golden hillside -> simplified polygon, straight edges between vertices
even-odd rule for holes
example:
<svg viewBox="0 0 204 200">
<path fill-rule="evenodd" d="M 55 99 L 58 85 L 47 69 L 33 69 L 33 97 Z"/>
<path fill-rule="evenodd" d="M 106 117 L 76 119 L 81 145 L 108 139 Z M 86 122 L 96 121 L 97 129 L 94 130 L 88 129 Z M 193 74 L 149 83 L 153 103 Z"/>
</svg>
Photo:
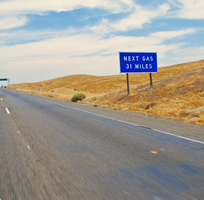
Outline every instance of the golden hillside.
<svg viewBox="0 0 204 200">
<path fill-rule="evenodd" d="M 74 75 L 36 83 L 31 83 L 10 85 L 9 88 L 24 92 L 47 96 L 60 99 L 69 100 L 76 93 L 81 92 L 85 93 L 87 97 L 83 102 L 89 104 L 123 110 L 139 112 L 144 114 L 173 119 L 204 125 L 204 60 L 195 62 L 187 63 L 166 67 L 159 68 L 159 73 L 153 74 L 153 87 L 150 87 L 149 80 L 149 74 L 130 74 L 130 90 L 131 94 L 127 95 L 126 75 L 102 76 L 80 75 Z"/>
</svg>

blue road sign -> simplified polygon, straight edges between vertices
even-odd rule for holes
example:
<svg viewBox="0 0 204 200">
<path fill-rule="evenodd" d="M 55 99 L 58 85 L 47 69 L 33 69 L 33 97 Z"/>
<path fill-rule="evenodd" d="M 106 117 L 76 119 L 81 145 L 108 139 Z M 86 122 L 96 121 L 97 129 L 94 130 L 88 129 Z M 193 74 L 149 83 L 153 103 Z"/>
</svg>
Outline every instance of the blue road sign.
<svg viewBox="0 0 204 200">
<path fill-rule="evenodd" d="M 120 72 L 123 73 L 149 73 L 158 72 L 157 63 L 157 53 L 153 53 L 135 52 L 119 52 L 120 62 Z"/>
</svg>

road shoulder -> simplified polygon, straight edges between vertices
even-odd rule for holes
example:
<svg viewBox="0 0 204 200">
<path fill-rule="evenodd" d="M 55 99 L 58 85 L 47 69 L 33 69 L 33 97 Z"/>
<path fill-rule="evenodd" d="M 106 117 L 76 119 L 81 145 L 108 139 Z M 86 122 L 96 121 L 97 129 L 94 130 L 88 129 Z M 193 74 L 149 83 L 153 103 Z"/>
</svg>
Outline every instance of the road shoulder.
<svg viewBox="0 0 204 200">
<path fill-rule="evenodd" d="M 189 138 L 193 140 L 197 140 L 203 142 L 204 142 L 204 127 L 202 126 L 189 123 L 186 123 L 174 120 L 155 117 L 153 116 L 149 116 L 141 114 L 134 112 L 132 112 L 117 110 L 106 108 L 98 107 L 94 107 L 93 105 L 81 103 L 76 103 L 60 100 L 42 96 L 30 95 L 28 95 L 40 99 L 65 106 L 71 107 L 89 112 L 118 120 L 141 126 L 158 130 L 162 132 L 165 132 L 173 134 L 180 136 Z"/>
</svg>

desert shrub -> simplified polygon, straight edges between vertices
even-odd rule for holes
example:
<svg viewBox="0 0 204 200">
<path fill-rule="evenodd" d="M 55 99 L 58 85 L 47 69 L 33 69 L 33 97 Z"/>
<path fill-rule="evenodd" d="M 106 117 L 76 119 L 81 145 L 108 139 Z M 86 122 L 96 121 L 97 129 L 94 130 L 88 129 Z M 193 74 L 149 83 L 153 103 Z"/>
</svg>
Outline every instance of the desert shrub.
<svg viewBox="0 0 204 200">
<path fill-rule="evenodd" d="M 150 102 L 148 103 L 147 103 L 143 105 L 144 109 L 146 109 L 146 110 L 154 106 L 155 104 L 155 102 Z"/>
<path fill-rule="evenodd" d="M 86 98 L 86 95 L 82 93 L 78 93 L 74 95 L 71 99 L 72 102 L 75 102 L 80 101 Z"/>
<path fill-rule="evenodd" d="M 47 94 L 46 96 L 53 98 L 53 95 L 51 94 Z"/>
</svg>

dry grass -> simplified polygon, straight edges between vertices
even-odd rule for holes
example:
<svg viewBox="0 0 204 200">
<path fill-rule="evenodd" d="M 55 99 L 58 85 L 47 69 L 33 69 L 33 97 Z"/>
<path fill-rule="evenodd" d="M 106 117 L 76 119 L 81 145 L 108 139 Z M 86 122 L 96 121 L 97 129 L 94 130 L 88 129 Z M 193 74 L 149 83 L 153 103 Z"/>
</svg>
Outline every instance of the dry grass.
<svg viewBox="0 0 204 200">
<path fill-rule="evenodd" d="M 159 69 L 159 73 L 153 75 L 153 87 L 149 87 L 149 74 L 130 74 L 130 84 L 131 94 L 127 96 L 126 81 L 126 75 L 104 76 L 74 75 L 36 83 L 18 84 L 9 86 L 9 88 L 25 92 L 47 96 L 60 99 L 69 100 L 75 93 L 84 92 L 88 98 L 83 102 L 100 106 L 123 110 L 139 112 L 144 114 L 173 119 L 189 122 L 201 125 L 204 125 L 204 60 L 188 63 L 160 68 Z"/>
</svg>

